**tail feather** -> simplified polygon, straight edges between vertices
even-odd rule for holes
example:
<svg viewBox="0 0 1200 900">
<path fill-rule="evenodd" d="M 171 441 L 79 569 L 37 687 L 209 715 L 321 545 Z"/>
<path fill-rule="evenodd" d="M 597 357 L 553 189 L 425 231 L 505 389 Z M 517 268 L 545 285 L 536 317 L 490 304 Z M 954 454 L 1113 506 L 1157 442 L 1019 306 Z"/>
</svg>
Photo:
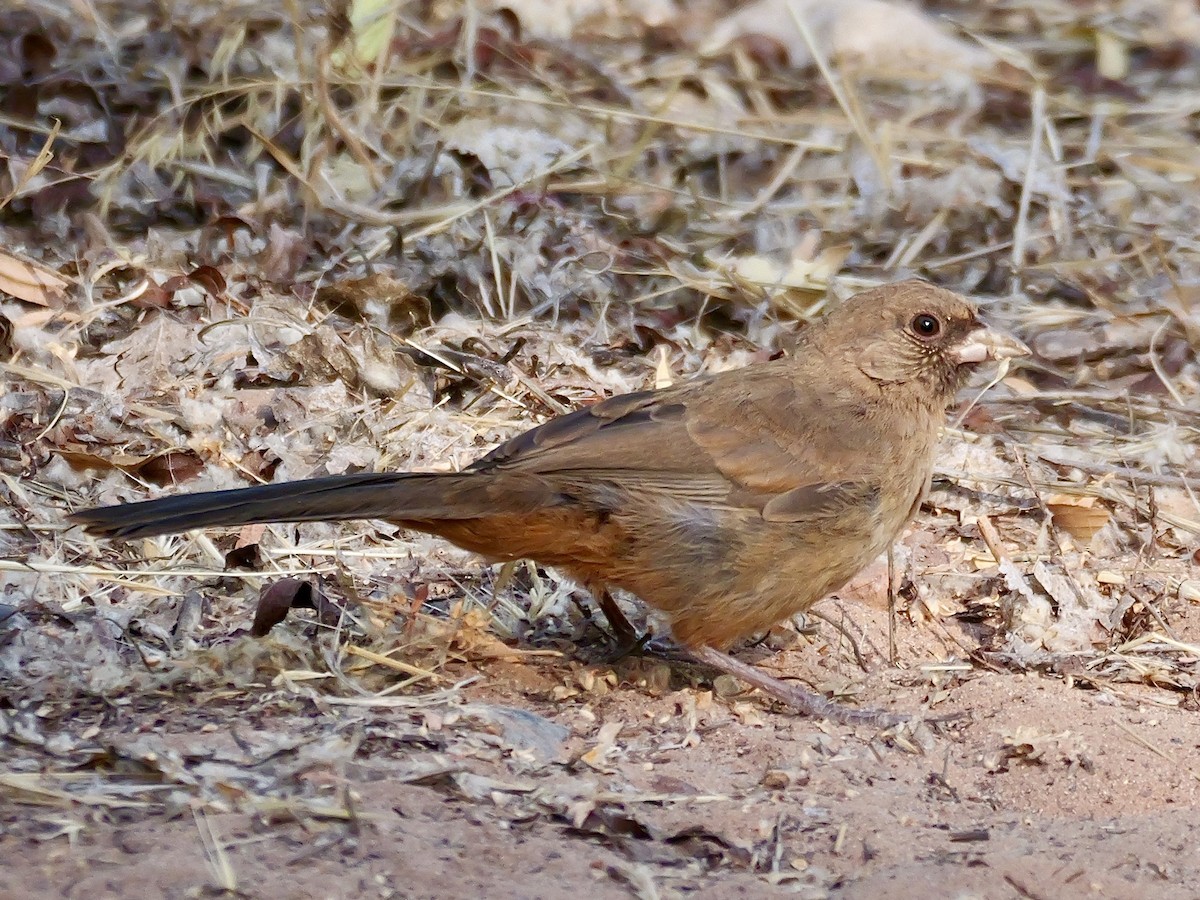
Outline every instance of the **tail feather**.
<svg viewBox="0 0 1200 900">
<path fill-rule="evenodd" d="M 141 502 L 89 509 L 73 513 L 68 517 L 94 535 L 116 538 L 134 538 L 179 532 L 204 527 L 280 522 L 329 521 L 376 518 L 391 519 L 431 519 L 479 516 L 490 502 L 484 479 L 476 475 L 401 473 L 366 473 L 329 477 L 221 491 L 186 494 Z"/>
</svg>

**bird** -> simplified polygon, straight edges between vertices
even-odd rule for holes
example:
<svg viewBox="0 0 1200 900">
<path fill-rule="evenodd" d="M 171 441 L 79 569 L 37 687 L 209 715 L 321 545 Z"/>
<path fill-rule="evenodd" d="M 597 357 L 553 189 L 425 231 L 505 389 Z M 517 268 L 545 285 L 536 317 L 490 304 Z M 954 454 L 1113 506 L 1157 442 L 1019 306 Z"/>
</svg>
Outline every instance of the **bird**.
<svg viewBox="0 0 1200 900">
<path fill-rule="evenodd" d="M 843 585 L 888 549 L 928 495 L 940 430 L 957 393 L 980 364 L 1028 355 L 1025 344 L 981 320 L 975 303 L 947 289 L 912 278 L 859 292 L 800 330 L 791 355 L 654 389 L 617 395 L 555 418 L 513 437 L 457 473 L 384 472 L 350 474 L 175 496 L 77 511 L 68 517 L 95 536 L 129 539 L 210 527 L 268 523 L 377 519 L 436 535 L 496 562 L 529 559 L 555 568 L 592 592 L 619 640 L 636 641 L 636 632 L 612 597 L 613 589 L 625 590 L 665 615 L 673 639 L 696 661 L 733 676 L 803 713 L 845 723 L 894 724 L 906 718 L 882 711 L 848 707 L 736 658 L 729 649 L 806 609 Z"/>
</svg>

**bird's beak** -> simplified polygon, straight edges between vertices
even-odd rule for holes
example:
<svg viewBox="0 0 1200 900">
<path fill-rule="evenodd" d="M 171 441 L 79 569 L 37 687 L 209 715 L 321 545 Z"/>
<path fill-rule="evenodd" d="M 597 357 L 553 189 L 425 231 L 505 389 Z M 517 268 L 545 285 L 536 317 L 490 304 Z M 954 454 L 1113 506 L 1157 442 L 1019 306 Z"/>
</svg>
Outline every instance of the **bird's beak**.
<svg viewBox="0 0 1200 900">
<path fill-rule="evenodd" d="M 990 360 L 1001 361 L 1031 354 L 1029 348 L 1022 342 L 1006 334 L 985 326 L 981 326 L 968 333 L 960 344 L 952 352 L 957 364 L 974 364 Z"/>
</svg>

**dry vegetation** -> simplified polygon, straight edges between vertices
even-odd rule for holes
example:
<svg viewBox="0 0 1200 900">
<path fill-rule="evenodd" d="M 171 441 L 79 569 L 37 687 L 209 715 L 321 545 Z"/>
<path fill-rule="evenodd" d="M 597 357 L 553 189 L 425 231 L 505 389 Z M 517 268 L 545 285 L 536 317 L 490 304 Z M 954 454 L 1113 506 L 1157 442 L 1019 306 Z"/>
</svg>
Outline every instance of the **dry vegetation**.
<svg viewBox="0 0 1200 900">
<path fill-rule="evenodd" d="M 51 895 L 226 892 L 255 896 L 546 896 L 798 891 L 809 896 L 925 896 L 955 887 L 976 896 L 1171 895 L 1199 871 L 1182 850 L 1200 777 L 1193 727 L 1200 649 L 1200 364 L 1200 92 L 1200 13 L 1193 2 L 941 2 L 914 9 L 868 0 L 771 0 L 745 5 L 607 0 L 313 3 L 17 0 L 0 18 L 0 574 L 0 844 L 6 848 L 0 889 Z M 552 572 L 521 565 L 497 572 L 437 541 L 381 525 L 270 527 L 106 546 L 64 527 L 64 511 L 101 502 L 363 469 L 459 467 L 518 429 L 598 398 L 786 352 L 794 332 L 838 297 L 912 273 L 971 294 L 1036 351 L 980 400 L 965 395 L 925 514 L 896 550 L 897 618 L 886 617 L 887 574 L 872 569 L 811 620 L 777 628 L 750 657 L 850 698 L 965 717 L 949 730 L 874 735 L 797 720 L 717 678 L 652 661 L 599 662 L 605 643 L 584 598 Z M 1068 850 L 1043 859 L 1049 833 Z M 1136 834 L 1112 854 L 1108 834 Z"/>
</svg>

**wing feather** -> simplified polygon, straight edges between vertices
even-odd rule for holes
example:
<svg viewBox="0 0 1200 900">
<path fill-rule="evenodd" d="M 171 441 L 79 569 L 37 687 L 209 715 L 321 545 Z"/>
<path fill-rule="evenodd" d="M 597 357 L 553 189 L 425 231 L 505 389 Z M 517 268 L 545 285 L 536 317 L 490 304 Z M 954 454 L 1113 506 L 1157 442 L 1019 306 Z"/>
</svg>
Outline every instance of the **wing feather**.
<svg viewBox="0 0 1200 900">
<path fill-rule="evenodd" d="M 503 444 L 471 466 L 469 471 L 518 471 L 573 483 L 604 482 L 628 492 L 657 494 L 704 506 L 757 509 L 770 521 L 790 521 L 813 515 L 827 515 L 853 504 L 872 503 L 879 493 L 878 465 L 854 443 L 864 437 L 851 425 L 847 434 L 835 433 L 832 423 L 847 421 L 842 398 L 799 391 L 791 371 L 770 366 L 713 376 L 665 389 L 617 396 L 553 420 Z"/>
</svg>

